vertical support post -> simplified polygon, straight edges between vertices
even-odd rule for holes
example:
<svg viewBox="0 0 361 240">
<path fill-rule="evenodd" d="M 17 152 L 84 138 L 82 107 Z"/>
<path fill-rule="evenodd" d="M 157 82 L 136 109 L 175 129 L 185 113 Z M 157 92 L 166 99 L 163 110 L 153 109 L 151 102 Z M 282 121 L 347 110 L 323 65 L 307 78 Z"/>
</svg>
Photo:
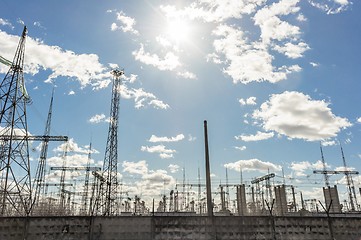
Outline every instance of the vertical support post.
<svg viewBox="0 0 361 240">
<path fill-rule="evenodd" d="M 213 215 L 213 208 L 211 191 L 211 187 L 210 170 L 209 156 L 208 139 L 207 126 L 207 122 L 205 119 L 204 124 L 204 129 L 205 147 L 205 152 L 206 170 L 206 183 L 207 201 L 207 209 L 208 217 L 212 217 Z"/>
</svg>

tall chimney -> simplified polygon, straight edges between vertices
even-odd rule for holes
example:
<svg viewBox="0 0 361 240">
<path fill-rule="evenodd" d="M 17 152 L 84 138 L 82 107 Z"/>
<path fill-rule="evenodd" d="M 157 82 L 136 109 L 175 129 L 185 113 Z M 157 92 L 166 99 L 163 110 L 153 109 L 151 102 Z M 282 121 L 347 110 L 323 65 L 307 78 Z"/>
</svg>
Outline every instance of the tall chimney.
<svg viewBox="0 0 361 240">
<path fill-rule="evenodd" d="M 210 170 L 209 158 L 208 139 L 207 126 L 207 122 L 205 119 L 204 124 L 204 128 L 205 146 L 205 152 L 206 170 L 206 183 L 207 201 L 207 212 L 209 217 L 212 217 L 213 215 L 213 208 L 211 187 Z"/>
</svg>

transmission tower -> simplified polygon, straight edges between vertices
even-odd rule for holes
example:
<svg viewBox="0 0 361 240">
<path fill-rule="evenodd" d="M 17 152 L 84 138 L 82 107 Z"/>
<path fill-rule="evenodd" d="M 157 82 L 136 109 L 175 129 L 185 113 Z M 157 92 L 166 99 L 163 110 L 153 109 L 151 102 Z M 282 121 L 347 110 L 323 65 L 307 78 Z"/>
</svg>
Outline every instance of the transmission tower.
<svg viewBox="0 0 361 240">
<path fill-rule="evenodd" d="M 87 169 L 85 179 L 84 190 L 84 194 L 82 200 L 83 205 L 82 206 L 82 211 L 84 214 L 88 214 L 88 204 L 89 186 L 90 165 L 91 157 L 92 147 L 92 143 L 90 142 L 89 150 L 88 154 L 87 165 Z"/>
<path fill-rule="evenodd" d="M 340 145 L 342 157 L 345 172 L 345 176 L 347 181 L 347 186 L 349 197 L 350 202 L 351 206 L 351 210 L 353 211 L 357 210 L 355 208 L 355 204 L 357 207 L 357 200 L 356 195 L 352 178 L 352 176 L 348 171 L 345 156 L 344 158 L 344 154 L 342 146 Z"/>
<path fill-rule="evenodd" d="M 117 142 L 118 124 L 119 108 L 120 92 L 119 92 L 121 80 L 120 80 L 124 73 L 124 71 L 118 70 L 114 70 L 111 72 L 114 77 L 113 79 L 112 94 L 111 104 L 110 119 L 108 135 L 104 161 L 103 168 L 103 173 L 106 180 L 106 184 L 101 190 L 101 208 L 102 214 L 107 216 L 115 214 L 116 210 L 116 202 L 118 189 L 117 170 L 118 159 L 117 158 Z"/>
<path fill-rule="evenodd" d="M 0 150 L 0 169 L 2 177 L 1 182 L 1 215 L 12 214 L 29 215 L 32 204 L 32 190 L 30 172 L 28 138 L 28 132 L 26 112 L 26 106 L 30 99 L 25 89 L 23 71 L 26 34 L 27 30 L 25 25 L 11 66 L 0 85 L 0 135 L 9 135 L 10 138 L 1 141 Z M 14 135 L 22 136 L 22 138 L 13 138 Z"/>
<path fill-rule="evenodd" d="M 46 161 L 48 149 L 49 140 L 50 139 L 46 138 L 42 141 L 40 155 L 35 177 L 35 197 L 34 195 L 35 206 L 37 206 L 39 202 L 40 194 L 44 194 L 45 173 L 46 167 Z M 52 114 L 53 98 L 54 94 L 54 90 L 53 90 L 50 103 L 47 119 L 44 134 L 44 136 L 48 136 L 50 135 L 50 131 Z"/>
<path fill-rule="evenodd" d="M 323 169 L 324 179 L 326 187 L 329 187 L 330 186 L 329 179 L 329 175 L 327 173 L 326 163 L 324 157 L 322 148 L 322 144 L 320 144 L 321 158 L 323 166 Z"/>
</svg>

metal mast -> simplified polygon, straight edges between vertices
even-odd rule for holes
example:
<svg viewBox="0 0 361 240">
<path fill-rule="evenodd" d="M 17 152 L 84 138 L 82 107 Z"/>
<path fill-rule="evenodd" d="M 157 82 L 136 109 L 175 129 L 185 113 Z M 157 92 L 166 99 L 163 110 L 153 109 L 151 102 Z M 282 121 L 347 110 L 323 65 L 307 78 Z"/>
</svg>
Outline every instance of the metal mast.
<svg viewBox="0 0 361 240">
<path fill-rule="evenodd" d="M 345 158 L 344 155 L 343 149 L 341 145 L 340 144 L 342 157 L 344 168 L 345 174 L 347 182 L 347 185 L 349 197 L 351 208 L 352 211 L 355 211 L 355 205 L 354 201 L 357 201 L 356 199 L 356 195 L 354 189 L 352 177 L 348 171 Z M 356 203 L 357 206 L 357 202 Z"/>
<path fill-rule="evenodd" d="M 119 108 L 120 92 L 119 93 L 120 83 L 121 83 L 120 79 L 124 73 L 124 71 L 118 70 L 114 70 L 111 72 L 114 77 L 113 80 L 112 95 L 110 117 L 109 129 L 104 161 L 103 168 L 103 174 L 106 179 L 106 183 L 105 187 L 101 191 L 101 197 L 102 201 L 101 208 L 102 214 L 107 216 L 112 215 L 116 212 L 115 206 L 118 189 L 117 170 L 117 165 L 118 161 L 117 156 L 117 142 Z"/>
<path fill-rule="evenodd" d="M 44 194 L 45 173 L 46 167 L 46 161 L 48 149 L 49 140 L 48 138 L 44 138 L 42 142 L 40 156 L 39 161 L 36 172 L 35 179 L 35 194 L 34 199 L 36 207 L 39 203 L 40 193 Z M 54 91 L 53 89 L 49 108 L 45 129 L 44 134 L 44 136 L 50 136 L 50 132 L 52 113 L 53 99 L 54 95 Z"/>
<path fill-rule="evenodd" d="M 2 174 L 1 187 L 1 215 L 8 214 L 14 214 L 29 215 L 32 203 L 32 190 L 30 172 L 28 138 L 28 131 L 26 113 L 26 106 L 30 99 L 25 89 L 23 71 L 24 62 L 25 44 L 27 28 L 24 26 L 22 34 L 11 66 L 0 85 L 0 135 L 9 135 L 10 139 L 1 141 L 0 150 L 0 170 Z M 22 136 L 24 138 L 16 139 L 12 136 Z"/>
<path fill-rule="evenodd" d="M 324 179 L 326 187 L 329 187 L 330 183 L 329 185 L 329 177 L 327 173 L 326 164 L 324 157 L 321 142 L 320 144 L 321 158 L 323 166 L 323 169 Z"/>
<path fill-rule="evenodd" d="M 89 185 L 90 165 L 91 157 L 92 147 L 92 143 L 90 142 L 88 157 L 87 164 L 87 169 L 85 178 L 84 191 L 83 199 L 82 200 L 83 204 L 82 209 L 83 207 L 83 213 L 85 214 L 89 214 L 87 213 L 88 207 L 88 201 L 89 189 Z"/>
</svg>

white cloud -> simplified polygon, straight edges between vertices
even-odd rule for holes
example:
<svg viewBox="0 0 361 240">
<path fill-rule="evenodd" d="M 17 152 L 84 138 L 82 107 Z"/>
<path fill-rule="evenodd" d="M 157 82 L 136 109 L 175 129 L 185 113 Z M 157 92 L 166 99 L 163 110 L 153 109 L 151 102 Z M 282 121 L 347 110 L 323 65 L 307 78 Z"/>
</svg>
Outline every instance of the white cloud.
<svg viewBox="0 0 361 240">
<path fill-rule="evenodd" d="M 174 164 L 170 164 L 168 167 L 171 173 L 175 173 L 179 171 L 180 167 L 179 165 Z"/>
<path fill-rule="evenodd" d="M 234 137 L 238 140 L 241 140 L 246 142 L 255 141 L 265 140 L 273 137 L 274 135 L 274 133 L 272 132 L 267 132 L 269 133 L 257 131 L 258 132 L 254 135 L 242 135 L 236 136 Z"/>
<path fill-rule="evenodd" d="M 25 72 L 33 75 L 37 74 L 41 70 L 48 70 L 52 71 L 47 80 L 48 82 L 61 76 L 77 79 L 82 87 L 84 87 L 88 85 L 97 84 L 98 82 L 111 77 L 110 73 L 108 73 L 108 69 L 103 66 L 99 61 L 99 57 L 95 54 L 77 54 L 68 50 L 64 50 L 57 46 L 49 46 L 41 42 L 30 37 L 27 37 L 27 43 L 25 55 L 25 67 L 24 65 Z M 8 44 L 0 44 L 0 50 L 2 56 L 8 59 L 12 59 L 19 40 L 18 36 L 8 34 L 0 30 L 0 42 L 5 42 Z"/>
<path fill-rule="evenodd" d="M 254 17 L 255 24 L 261 28 L 261 36 L 263 43 L 268 44 L 273 40 L 277 40 L 280 41 L 288 39 L 297 39 L 300 34 L 300 30 L 299 27 L 292 25 L 287 22 L 281 20 L 278 16 L 293 14 L 297 13 L 300 9 L 297 5 L 300 0 L 282 0 L 272 4 L 263 8 L 256 13 Z"/>
<path fill-rule="evenodd" d="M 295 176 L 301 177 L 306 176 L 313 174 L 313 170 L 323 170 L 323 165 L 322 161 L 318 160 L 316 163 L 312 163 L 307 161 L 297 162 L 292 162 L 290 168 L 290 169 L 294 171 Z M 330 167 L 331 166 L 326 163 L 326 169 L 329 169 Z"/>
<path fill-rule="evenodd" d="M 346 118 L 337 117 L 332 113 L 326 101 L 312 100 L 309 96 L 302 93 L 293 91 L 291 92 L 286 91 L 285 93 L 271 95 L 270 99 L 261 105 L 260 109 L 253 112 L 253 118 L 262 121 L 263 128 L 267 131 L 275 131 L 280 134 L 288 136 L 290 138 L 295 138 L 304 139 L 310 141 L 314 141 L 325 140 L 337 136 L 339 131 L 352 125 Z"/>
<path fill-rule="evenodd" d="M 158 137 L 154 135 L 152 135 L 150 139 L 147 141 L 155 143 L 158 142 L 177 142 L 182 140 L 186 137 L 182 134 L 178 134 L 177 136 L 168 138 L 169 137 Z"/>
<path fill-rule="evenodd" d="M 227 25 L 221 25 L 212 33 L 218 37 L 214 42 L 214 46 L 217 53 L 223 54 L 227 61 L 228 65 L 224 70 L 225 73 L 232 77 L 234 83 L 240 82 L 246 84 L 254 81 L 258 82 L 267 81 L 274 83 L 286 79 L 288 74 L 295 72 L 299 72 L 301 69 L 298 65 L 275 67 L 271 64 L 274 58 L 268 51 L 266 46 L 262 43 L 255 42 L 253 43 L 249 43 L 241 30 Z"/>
<path fill-rule="evenodd" d="M 135 19 L 128 16 L 126 16 L 124 12 L 121 11 L 117 13 L 117 19 L 121 24 L 121 26 L 119 26 L 115 23 L 112 23 L 111 28 L 112 31 L 114 31 L 118 29 L 122 30 L 124 32 L 128 32 L 132 33 L 136 35 L 140 35 L 138 31 L 134 29 L 134 27 L 136 23 Z"/>
<path fill-rule="evenodd" d="M 86 154 L 75 154 L 71 155 L 67 155 L 66 160 L 65 158 L 65 163 L 67 167 L 86 166 L 88 162 L 88 155 Z M 63 166 L 64 160 L 64 158 L 63 157 L 55 156 L 47 159 L 47 164 L 52 167 L 59 167 Z M 94 164 L 95 161 L 92 159 L 90 159 L 90 164 Z"/>
<path fill-rule="evenodd" d="M 269 162 L 262 161 L 258 159 L 250 159 L 248 160 L 240 160 L 236 162 L 224 164 L 224 166 L 228 169 L 232 169 L 237 171 L 240 172 L 240 170 L 245 171 L 260 171 L 264 172 L 273 171 L 281 171 L 282 167 Z"/>
<path fill-rule="evenodd" d="M 151 153 L 159 153 L 159 155 L 162 159 L 173 158 L 173 153 L 176 153 L 176 150 L 168 149 L 163 145 L 155 145 L 157 146 L 152 146 L 150 147 L 146 146 L 142 146 L 141 149 L 141 151 L 145 151 Z"/>
<path fill-rule="evenodd" d="M 186 79 L 197 79 L 196 73 L 195 75 L 194 73 L 187 71 L 183 71 L 181 72 L 177 72 L 177 75 L 182 77 Z"/>
<path fill-rule="evenodd" d="M 81 147 L 75 142 L 73 138 L 70 138 L 68 141 L 61 144 L 54 149 L 52 150 L 57 153 L 62 153 L 65 151 L 75 153 L 89 154 L 89 145 Z M 91 152 L 92 153 L 100 153 L 95 149 L 93 148 Z"/>
<path fill-rule="evenodd" d="M 310 49 L 308 45 L 306 43 L 302 42 L 295 44 L 289 42 L 282 46 L 277 45 L 273 48 L 277 51 L 284 54 L 286 56 L 293 59 L 303 57 L 303 54 L 305 51 Z"/>
<path fill-rule="evenodd" d="M 333 146 L 337 144 L 335 140 L 331 140 L 329 141 L 323 141 L 321 142 L 322 146 Z"/>
<path fill-rule="evenodd" d="M 161 191 L 173 189 L 176 182 L 172 176 L 168 175 L 167 171 L 161 169 L 153 170 L 148 170 L 148 165 L 146 161 L 142 160 L 137 162 L 126 162 L 128 161 L 123 162 L 124 173 L 136 174 L 140 175 L 140 179 L 128 183 L 124 181 L 122 187 L 124 191 L 128 192 L 134 195 L 142 196 L 146 201 L 151 202 L 154 196 L 158 196 Z"/>
<path fill-rule="evenodd" d="M 242 106 L 247 105 L 256 105 L 256 97 L 250 97 L 246 99 L 241 98 L 240 100 L 239 98 L 239 102 Z"/>
<path fill-rule="evenodd" d="M 358 123 L 361 123 L 361 118 L 360 116 L 357 120 Z"/>
<path fill-rule="evenodd" d="M 71 90 L 68 92 L 68 95 L 75 95 L 75 91 Z"/>
<path fill-rule="evenodd" d="M 151 54 L 147 52 L 145 52 L 143 44 L 141 44 L 140 49 L 132 53 L 136 60 L 137 60 L 147 65 L 151 65 L 159 69 L 160 70 L 173 70 L 179 66 L 181 65 L 179 61 L 179 57 L 174 54 L 175 53 L 169 52 L 165 54 L 164 59 L 162 59 L 156 54 Z"/>
<path fill-rule="evenodd" d="M 143 175 L 147 173 L 148 171 L 148 165 L 145 160 L 141 160 L 143 161 L 135 162 L 130 162 L 124 161 L 122 164 L 123 168 L 123 172 L 127 172 L 131 174 L 138 174 Z"/>
<path fill-rule="evenodd" d="M 319 65 L 319 63 L 311 62 L 309 63 L 314 67 L 318 67 Z"/>
<path fill-rule="evenodd" d="M 97 114 L 91 117 L 88 121 L 91 123 L 95 124 L 103 122 L 109 122 L 109 119 L 106 119 L 106 117 L 102 112 L 101 114 Z"/>
<path fill-rule="evenodd" d="M 308 0 L 311 5 L 327 13 L 328 14 L 336 14 L 346 10 L 346 9 L 353 3 L 348 0 Z"/>
<path fill-rule="evenodd" d="M 298 13 L 297 19 L 298 21 L 303 22 L 307 21 L 307 19 L 301 12 L 299 15 Z"/>
<path fill-rule="evenodd" d="M 242 151 L 246 150 L 246 146 L 239 146 L 241 147 L 238 146 L 233 147 L 238 150 Z"/>
<path fill-rule="evenodd" d="M 14 28 L 11 23 L 7 20 L 2 18 L 0 18 L 0 25 L 12 27 L 10 28 Z"/>
<path fill-rule="evenodd" d="M 194 140 L 195 142 L 197 138 L 193 136 L 190 134 L 188 136 L 188 141 L 193 142 Z"/>
<path fill-rule="evenodd" d="M 142 88 L 138 89 L 133 88 L 129 89 L 126 85 L 122 84 L 118 89 L 122 97 L 126 99 L 134 99 L 135 104 L 135 108 L 141 108 L 146 106 L 147 105 L 152 106 L 159 109 L 168 109 L 169 105 L 158 99 L 156 97 L 154 94 L 144 91 Z"/>
<path fill-rule="evenodd" d="M 208 1 L 196 1 L 191 4 L 187 7 L 181 10 L 177 10 L 174 6 L 161 6 L 161 10 L 165 13 L 167 17 L 187 17 L 191 19 L 200 19 L 207 22 L 221 22 L 231 18 L 242 18 L 243 14 L 250 14 L 255 11 L 257 7 L 267 1 L 265 0 L 229 0 L 225 1 L 219 0 L 215 0 L 211 1 L 207 0 Z"/>
</svg>

